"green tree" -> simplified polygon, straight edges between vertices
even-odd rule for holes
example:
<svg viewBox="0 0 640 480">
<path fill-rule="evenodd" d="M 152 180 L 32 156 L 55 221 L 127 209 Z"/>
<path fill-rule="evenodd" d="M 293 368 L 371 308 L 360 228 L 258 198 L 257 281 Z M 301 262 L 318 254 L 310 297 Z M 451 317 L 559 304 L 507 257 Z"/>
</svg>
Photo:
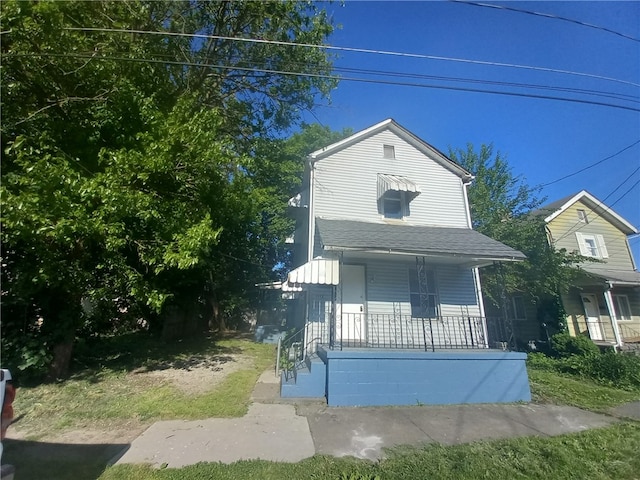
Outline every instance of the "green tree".
<svg viewBox="0 0 640 480">
<path fill-rule="evenodd" d="M 548 243 L 543 215 L 536 214 L 536 210 L 544 200 L 539 197 L 539 188 L 529 187 L 523 178 L 514 175 L 505 157 L 498 152 L 494 154 L 492 145 L 482 145 L 478 152 L 469 144 L 466 149 L 450 150 L 449 156 L 473 174 L 475 178 L 468 191 L 473 227 L 482 233 L 524 253 L 527 257 L 525 261 L 488 266 L 481 270 L 484 293 L 496 307 L 504 307 L 504 295 L 525 294 L 537 305 L 539 321 L 551 319 L 559 329 L 564 318 L 558 295 L 567 291 L 575 278 L 577 263 L 583 260 L 582 256 L 556 249 Z"/>
<path fill-rule="evenodd" d="M 123 311 L 156 324 L 169 308 L 201 301 L 203 295 L 215 293 L 219 309 L 232 310 L 252 282 L 270 275 L 275 256 L 265 252 L 265 243 L 278 236 L 261 209 L 265 204 L 261 184 L 287 189 L 283 178 L 271 176 L 268 156 L 257 160 L 256 143 L 297 123 L 300 113 L 328 94 L 334 84 L 332 80 L 275 73 L 292 71 L 328 73 L 332 60 L 322 49 L 231 40 L 238 37 L 305 44 L 321 44 L 333 29 L 324 12 L 309 2 L 259 2 L 119 1 L 1 2 L 2 48 L 1 90 L 2 206 L 3 355 L 21 369 L 49 367 L 51 376 L 63 376 L 68 369 L 74 339 L 80 328 L 91 333 L 99 328 L 96 312 L 103 313 L 108 329 Z"/>
</svg>

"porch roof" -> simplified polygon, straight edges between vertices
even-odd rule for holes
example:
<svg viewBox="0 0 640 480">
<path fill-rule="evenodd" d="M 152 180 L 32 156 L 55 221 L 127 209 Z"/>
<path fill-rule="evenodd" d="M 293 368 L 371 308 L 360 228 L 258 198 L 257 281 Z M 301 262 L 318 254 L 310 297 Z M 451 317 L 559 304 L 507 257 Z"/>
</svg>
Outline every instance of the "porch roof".
<svg viewBox="0 0 640 480">
<path fill-rule="evenodd" d="M 400 254 L 452 258 L 477 266 L 495 261 L 520 261 L 526 258 L 523 253 L 471 229 L 465 228 L 451 228 L 364 222 L 352 220 L 333 220 L 318 218 L 316 223 L 323 247 L 327 250 L 355 250 L 373 253 Z"/>
<path fill-rule="evenodd" d="M 599 265 L 581 265 L 581 268 L 590 275 L 598 277 L 607 281 L 613 284 L 619 285 L 640 286 L 640 272 L 629 270 L 617 270 L 613 269 L 599 268 Z"/>
</svg>

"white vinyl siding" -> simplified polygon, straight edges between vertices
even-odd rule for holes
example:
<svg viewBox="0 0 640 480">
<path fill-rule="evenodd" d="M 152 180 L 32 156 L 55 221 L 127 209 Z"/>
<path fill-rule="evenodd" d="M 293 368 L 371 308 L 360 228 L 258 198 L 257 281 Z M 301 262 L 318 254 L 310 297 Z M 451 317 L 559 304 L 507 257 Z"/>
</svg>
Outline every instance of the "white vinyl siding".
<svg viewBox="0 0 640 480">
<path fill-rule="evenodd" d="M 409 271 L 416 268 L 415 262 L 368 261 L 367 266 L 367 313 L 404 316 L 411 316 L 411 305 L 409 279 Z M 480 310 L 477 299 L 472 269 L 461 269 L 454 266 L 434 265 L 427 268 L 434 270 L 437 287 L 439 315 L 444 316 L 459 316 L 463 315 L 480 316 Z"/>
<path fill-rule="evenodd" d="M 467 216 L 464 197 L 465 191 L 460 178 L 401 139 L 389 130 L 385 130 L 315 162 L 314 208 L 313 215 L 330 218 L 347 218 L 365 221 L 380 221 L 383 217 L 378 210 L 377 173 L 388 173 L 405 177 L 418 185 L 422 191 L 410 203 L 408 215 L 404 216 L 407 223 L 436 226 L 467 228 Z M 385 159 L 383 145 L 394 146 L 395 159 Z"/>
</svg>

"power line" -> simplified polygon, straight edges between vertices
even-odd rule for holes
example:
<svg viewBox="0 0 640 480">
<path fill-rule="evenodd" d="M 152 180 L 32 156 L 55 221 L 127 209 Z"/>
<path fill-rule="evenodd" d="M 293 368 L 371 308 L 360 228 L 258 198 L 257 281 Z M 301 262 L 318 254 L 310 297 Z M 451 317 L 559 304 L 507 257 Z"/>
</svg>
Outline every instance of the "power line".
<svg viewBox="0 0 640 480">
<path fill-rule="evenodd" d="M 636 173 L 640 170 L 640 166 L 628 176 L 610 193 L 600 202 L 604 206 L 603 213 L 609 210 L 636 187 L 640 182 L 640 178 L 623 194 L 614 202 L 609 205 L 605 205 L 604 202 L 610 197 L 626 183 Z M 571 227 L 566 233 L 558 238 L 555 242 L 558 242 L 570 235 L 577 232 L 583 228 L 588 224 L 579 221 Z M 592 221 L 602 216 L 602 214 L 596 214 L 596 216 L 592 218 L 591 222 Z M 580 227 L 574 230 L 575 226 L 579 226 Z M 592 208 L 592 213 L 595 213 Z"/>
<path fill-rule="evenodd" d="M 577 171 L 569 174 L 557 179 L 547 183 L 541 185 L 542 188 L 554 184 L 583 172 L 596 166 L 618 155 L 640 143 L 640 140 L 637 141 L 627 146 L 621 150 L 611 155 Z"/>
<path fill-rule="evenodd" d="M 238 37 L 230 37 L 217 35 L 195 34 L 128 29 L 114 29 L 91 27 L 68 27 L 64 30 L 77 31 L 88 31 L 122 33 L 129 33 L 183 37 L 192 38 L 221 40 L 300 47 L 339 51 L 403 57 L 455 62 L 492 66 L 523 69 L 586 77 L 615 82 L 640 87 L 639 83 L 587 73 L 544 67 L 496 62 L 421 54 L 349 47 L 344 47 L 269 40 Z"/>
<path fill-rule="evenodd" d="M 591 28 L 607 32 L 636 42 L 640 42 L 640 39 L 634 37 L 608 28 L 569 18 L 546 13 L 532 11 L 501 5 L 489 4 L 463 0 L 448 0 L 449 2 L 464 4 L 473 6 L 484 7 L 521 13 L 564 21 Z"/>
<path fill-rule="evenodd" d="M 382 80 L 378 80 L 354 77 L 348 77 L 325 74 L 321 74 L 285 71 L 261 68 L 252 68 L 226 65 L 152 59 L 145 59 L 129 57 L 115 57 L 81 54 L 20 53 L 11 55 L 18 57 L 86 58 L 97 60 L 126 61 L 142 63 L 150 63 L 198 67 L 203 68 L 218 68 L 224 70 L 233 70 L 249 72 L 315 78 L 321 78 L 340 81 L 348 81 L 365 83 L 440 89 L 476 93 L 480 93 L 561 101 L 602 106 L 640 112 L 640 108 L 629 106 L 584 99 L 580 99 L 536 94 L 451 86 Z"/>
</svg>

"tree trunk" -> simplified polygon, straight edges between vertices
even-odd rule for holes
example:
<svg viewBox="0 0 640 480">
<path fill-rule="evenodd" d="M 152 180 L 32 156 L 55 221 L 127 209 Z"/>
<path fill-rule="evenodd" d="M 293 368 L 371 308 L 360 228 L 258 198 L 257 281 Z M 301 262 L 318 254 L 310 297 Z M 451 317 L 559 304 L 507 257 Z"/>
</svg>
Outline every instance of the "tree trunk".
<svg viewBox="0 0 640 480">
<path fill-rule="evenodd" d="M 69 374 L 70 365 L 73 348 L 73 336 L 60 342 L 55 345 L 53 351 L 53 359 L 50 365 L 48 375 L 48 380 L 55 380 L 61 378 L 66 378 Z"/>
</svg>

